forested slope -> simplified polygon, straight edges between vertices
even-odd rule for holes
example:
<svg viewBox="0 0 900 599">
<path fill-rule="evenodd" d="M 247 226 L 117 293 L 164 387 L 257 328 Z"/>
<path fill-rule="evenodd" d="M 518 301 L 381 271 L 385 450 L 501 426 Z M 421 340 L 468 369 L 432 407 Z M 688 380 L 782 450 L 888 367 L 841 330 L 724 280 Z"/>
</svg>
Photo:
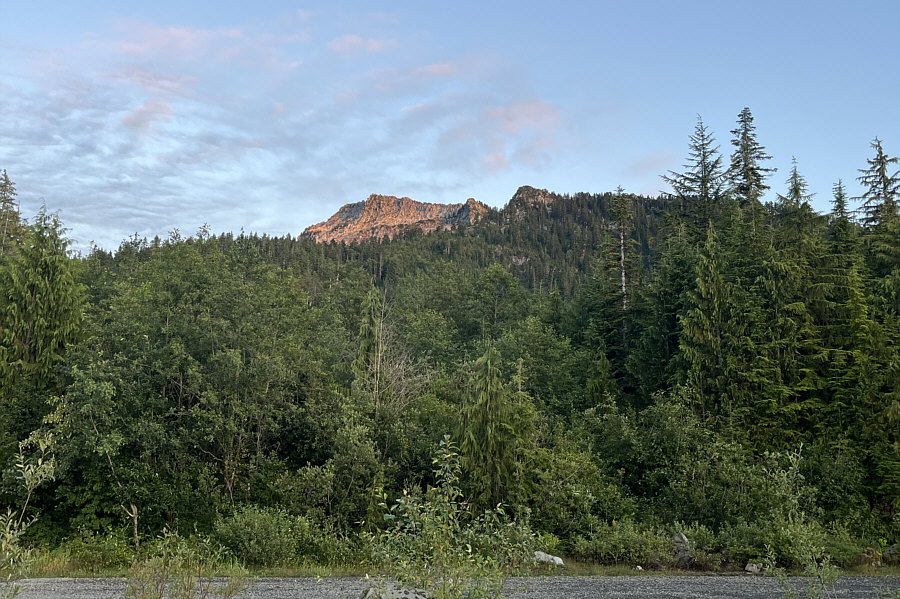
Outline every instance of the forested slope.
<svg viewBox="0 0 900 599">
<path fill-rule="evenodd" d="M 617 533 L 637 540 L 665 527 L 689 528 L 707 540 L 709 551 L 734 562 L 763 555 L 768 544 L 787 562 L 801 542 L 816 538 L 849 563 L 869 546 L 900 541 L 900 179 L 879 140 L 859 173 L 867 194 L 852 200 L 837 181 L 831 213 L 817 214 L 797 165 L 775 189 L 748 110 L 735 128 L 729 164 L 699 121 L 684 170 L 665 175 L 673 193 L 656 199 L 616 192 L 567 196 L 522 187 L 505 207 L 468 226 L 351 245 L 233 234 L 127 240 L 113 253 L 97 248 L 86 257 L 67 257 L 61 223 L 43 212 L 28 224 L 15 211 L 15 188 L 4 178 L 0 275 L 0 463 L 4 467 L 0 504 L 22 505 L 15 454 L 31 460 L 41 445 L 52 448 L 54 476 L 30 497 L 29 512 L 41 515 L 28 534 L 48 544 L 105 531 L 152 536 L 167 526 L 189 532 L 218 530 L 237 510 L 300 517 L 324 537 L 345 538 L 381 526 L 382 502 L 391 503 L 406 486 L 433 481 L 431 457 L 440 438 L 449 434 L 462 449 L 463 487 L 478 509 L 503 504 L 561 550 L 588 559 L 613 561 L 604 540 Z"/>
</svg>

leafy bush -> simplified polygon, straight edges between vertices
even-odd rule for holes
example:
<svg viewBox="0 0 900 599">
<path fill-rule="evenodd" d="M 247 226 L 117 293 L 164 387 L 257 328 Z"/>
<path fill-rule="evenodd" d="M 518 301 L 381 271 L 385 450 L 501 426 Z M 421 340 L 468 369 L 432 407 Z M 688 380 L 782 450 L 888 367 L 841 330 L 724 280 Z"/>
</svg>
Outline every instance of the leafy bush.
<svg viewBox="0 0 900 599">
<path fill-rule="evenodd" d="M 303 518 L 291 516 L 281 510 L 246 506 L 237 509 L 231 517 L 217 520 L 214 529 L 214 538 L 231 551 L 233 555 L 247 565 L 268 567 L 287 564 L 294 561 L 303 542 L 310 537 L 309 522 Z"/>
<path fill-rule="evenodd" d="M 533 535 L 526 525 L 513 521 L 498 507 L 476 517 L 471 514 L 458 486 L 460 468 L 459 457 L 449 439 L 445 437 L 434 460 L 437 485 L 423 494 L 407 490 L 384 517 L 392 525 L 374 539 L 374 557 L 403 588 L 420 590 L 433 599 L 499 597 L 506 575 L 531 557 Z"/>
<path fill-rule="evenodd" d="M 615 521 L 598 526 L 589 537 L 576 537 L 573 545 L 572 556 L 578 559 L 609 565 L 619 564 L 638 565 L 664 565 L 671 562 L 673 555 L 673 545 L 666 533 L 641 526 L 630 520 L 624 521 Z"/>
<path fill-rule="evenodd" d="M 9 508 L 5 514 L 0 513 L 0 599 L 10 599 L 19 593 L 20 588 L 12 582 L 14 578 L 18 577 L 21 573 L 28 560 L 29 552 L 21 545 L 21 536 L 28 524 L 21 522 L 18 513 Z"/>
<path fill-rule="evenodd" d="M 824 543 L 824 551 L 826 555 L 830 556 L 833 562 L 838 565 L 843 567 L 855 565 L 859 565 L 865 554 L 867 549 L 865 545 L 858 539 L 854 538 L 846 528 L 838 526 L 834 526 L 826 532 Z"/>
<path fill-rule="evenodd" d="M 562 541 L 557 536 L 552 533 L 545 533 L 547 532 L 537 534 L 534 543 L 535 550 L 543 551 L 550 554 L 555 554 Z"/>
<path fill-rule="evenodd" d="M 725 556 L 722 551 L 723 547 L 718 536 L 710 529 L 702 524 L 694 523 L 690 525 L 685 525 L 677 522 L 673 531 L 683 533 L 689 541 L 694 557 L 694 567 L 701 570 L 717 570 L 725 560 Z"/>
<path fill-rule="evenodd" d="M 221 551 L 203 539 L 185 539 L 166 530 L 157 542 L 148 557 L 133 564 L 124 596 L 129 599 L 208 599 L 212 597 L 232 599 L 250 587 L 245 570 L 227 561 Z M 224 567 L 229 572 L 224 581 L 213 579 Z"/>
<path fill-rule="evenodd" d="M 725 557 L 728 562 L 741 566 L 750 561 L 761 561 L 766 555 L 766 535 L 760 526 L 743 523 L 723 527 L 719 532 L 718 536 L 719 542 L 722 546 Z"/>
<path fill-rule="evenodd" d="M 247 506 L 237 509 L 233 515 L 217 520 L 212 537 L 224 546 L 237 558 L 248 566 L 259 567 L 285 566 L 305 562 L 313 562 L 320 565 L 335 565 L 358 564 L 370 555 L 370 551 L 362 538 L 341 533 L 328 526 L 321 528 L 314 526 L 308 518 L 291 515 L 279 509 Z"/>
<path fill-rule="evenodd" d="M 71 568 L 84 572 L 100 572 L 130 567 L 135 557 L 133 541 L 125 534 L 121 532 L 107 531 L 107 534 L 94 534 L 85 532 L 64 542 L 57 550 L 66 556 Z"/>
<path fill-rule="evenodd" d="M 529 504 L 533 514 L 533 524 L 536 529 L 552 533 L 562 539 L 567 540 L 579 534 L 587 534 L 598 517 L 604 520 L 617 520 L 629 518 L 634 514 L 634 502 L 627 494 L 620 480 L 604 475 L 596 461 L 571 438 L 561 434 L 555 434 L 552 448 L 539 448 L 531 451 L 528 458 L 534 483 Z M 564 540 L 564 550 L 568 549 Z"/>
</svg>

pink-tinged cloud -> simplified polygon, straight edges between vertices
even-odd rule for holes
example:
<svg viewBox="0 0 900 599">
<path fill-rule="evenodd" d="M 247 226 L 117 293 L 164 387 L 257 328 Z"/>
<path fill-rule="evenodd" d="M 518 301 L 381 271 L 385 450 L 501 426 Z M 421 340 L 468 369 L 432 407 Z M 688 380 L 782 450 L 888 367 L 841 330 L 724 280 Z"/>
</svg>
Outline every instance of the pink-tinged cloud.
<svg viewBox="0 0 900 599">
<path fill-rule="evenodd" d="M 405 114 L 420 113 L 426 110 L 431 106 L 427 103 L 417 103 L 412 105 L 405 106 L 400 110 Z"/>
<path fill-rule="evenodd" d="M 146 101 L 142 105 L 120 119 L 120 123 L 125 126 L 145 131 L 150 130 L 154 122 L 170 122 L 175 112 L 171 106 L 164 102 Z"/>
<path fill-rule="evenodd" d="M 496 172 L 505 170 L 509 168 L 510 164 L 506 156 L 503 152 L 493 152 L 482 158 L 482 167 L 489 172 Z"/>
<path fill-rule="evenodd" d="M 527 129 L 534 130 L 541 130 L 554 129 L 559 125 L 560 119 L 559 109 L 548 103 L 541 101 L 528 102 L 492 108 L 486 111 L 486 116 L 500 125 L 505 132 L 515 135 Z"/>
<path fill-rule="evenodd" d="M 243 32 L 237 28 L 219 29 L 200 29 L 189 27 L 161 27 L 134 21 L 121 21 L 117 29 L 126 35 L 126 39 L 116 42 L 116 48 L 120 54 L 139 56 L 159 53 L 170 56 L 187 59 L 206 56 L 211 53 L 220 54 L 243 38 Z"/>
<path fill-rule="evenodd" d="M 196 77 L 180 75 L 160 73 L 136 67 L 124 66 L 106 75 L 110 79 L 125 81 L 135 85 L 148 92 L 184 96 L 190 95 L 197 81 Z"/>
<path fill-rule="evenodd" d="M 348 34 L 331 40 L 328 44 L 329 48 L 337 53 L 345 55 L 359 53 L 373 53 L 380 52 L 397 44 L 395 41 L 376 38 L 364 38 L 355 34 Z"/>
</svg>

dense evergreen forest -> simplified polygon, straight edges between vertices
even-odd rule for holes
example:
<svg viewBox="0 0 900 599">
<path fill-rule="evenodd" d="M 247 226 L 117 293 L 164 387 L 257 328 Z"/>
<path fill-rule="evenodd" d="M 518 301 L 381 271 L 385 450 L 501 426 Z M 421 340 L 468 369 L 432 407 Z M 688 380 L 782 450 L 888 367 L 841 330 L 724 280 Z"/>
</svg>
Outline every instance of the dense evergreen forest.
<svg viewBox="0 0 900 599">
<path fill-rule="evenodd" d="M 353 544 L 384 525 L 381 513 L 407 488 L 433 484 L 432 455 L 445 434 L 460 448 L 463 487 L 475 510 L 503 505 L 508 513 L 528 522 L 546 547 L 587 560 L 618 561 L 608 543 L 617 534 L 634 545 L 661 530 L 685 529 L 720 562 L 740 563 L 772 552 L 789 564 L 803 543 L 818 542 L 845 564 L 900 540 L 900 183 L 898 163 L 875 138 L 871 156 L 849 166 L 866 192 L 852 199 L 837 180 L 830 213 L 816 213 L 800 168 L 774 175 L 746 108 L 732 131 L 732 153 L 723 152 L 699 120 L 682 171 L 663 176 L 672 193 L 655 199 L 626 193 L 555 195 L 523 187 L 507 205 L 471 227 L 347 245 L 254 235 L 170 234 L 166 240 L 126 239 L 114 253 L 97 247 L 85 256 L 71 256 L 62 223 L 46 210 L 27 221 L 18 216 L 15 185 L 4 173 L 0 186 L 0 503 L 38 515 L 27 538 L 51 546 L 104 534 L 140 541 L 168 528 L 213 535 L 250 513 L 259 519 L 297 518 L 322 538 Z M 23 471 L 44 480 L 23 490 Z"/>
</svg>

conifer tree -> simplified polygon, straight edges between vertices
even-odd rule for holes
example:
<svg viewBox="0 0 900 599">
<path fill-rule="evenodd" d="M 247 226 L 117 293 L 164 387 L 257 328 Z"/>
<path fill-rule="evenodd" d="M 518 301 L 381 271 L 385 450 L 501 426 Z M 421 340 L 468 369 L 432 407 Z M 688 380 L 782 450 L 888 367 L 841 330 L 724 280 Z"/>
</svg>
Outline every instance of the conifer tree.
<svg viewBox="0 0 900 599">
<path fill-rule="evenodd" d="M 37 427 L 47 409 L 45 391 L 53 389 L 55 384 L 54 366 L 64 358 L 70 346 L 79 339 L 84 311 L 84 290 L 75 280 L 73 265 L 67 255 L 68 242 L 57 216 L 49 214 L 42 208 L 27 231 L 29 235 L 27 241 L 9 260 L 5 268 L 0 269 L 0 387 L 0 436 L 0 463 L 9 456 L 8 451 Z"/>
<path fill-rule="evenodd" d="M 681 318 L 685 313 L 689 304 L 689 293 L 696 287 L 697 271 L 697 251 L 688 234 L 684 223 L 676 223 L 662 240 L 659 250 L 660 254 L 647 283 L 640 288 L 641 302 L 647 308 L 638 315 L 639 332 L 634 346 L 628 357 L 628 371 L 634 378 L 645 397 L 649 397 L 655 392 L 665 389 L 675 383 L 684 381 L 686 368 L 683 359 L 683 352 L 679 351 L 680 339 L 682 332 Z M 647 368 L 646 364 L 655 364 L 656 368 Z"/>
<path fill-rule="evenodd" d="M 868 168 L 859 170 L 861 174 L 858 180 L 866 189 L 860 198 L 862 202 L 863 222 L 866 233 L 865 243 L 869 250 L 871 266 L 874 276 L 885 277 L 894 270 L 895 275 L 891 279 L 894 285 L 900 285 L 900 171 L 891 172 L 900 161 L 900 158 L 888 156 L 883 149 L 881 140 L 876 137 L 871 144 L 875 151 L 875 157 L 867 160 Z M 895 293 L 900 294 L 900 289 L 895 289 Z"/>
<path fill-rule="evenodd" d="M 512 407 L 511 395 L 502 379 L 500 369 L 500 355 L 492 346 L 476 362 L 468 399 L 463 409 L 461 449 L 464 467 L 469 476 L 477 504 L 481 507 L 493 507 L 508 500 L 512 487 L 516 466 L 517 438 Z"/>
<path fill-rule="evenodd" d="M 765 191 L 770 188 L 764 180 L 777 169 L 762 166 L 763 162 L 773 158 L 765 152 L 765 148 L 757 141 L 755 128 L 752 115 L 749 108 L 745 107 L 738 116 L 738 127 L 731 131 L 733 137 L 731 143 L 735 148 L 731 157 L 731 161 L 728 173 L 732 188 L 732 193 L 741 206 L 752 205 L 760 200 Z"/>
<path fill-rule="evenodd" d="M 898 196 L 900 196 L 900 171 L 895 170 L 900 158 L 888 156 L 883 149 L 881 140 L 876 137 L 870 145 L 875 151 L 875 156 L 867 160 L 868 168 L 860 170 L 858 181 L 867 189 L 859 199 L 863 201 L 863 223 L 870 228 L 894 219 L 898 217 Z"/>
<path fill-rule="evenodd" d="M 821 341 L 819 324 L 825 319 L 828 310 L 825 250 L 823 241 L 824 219 L 811 208 L 809 201 L 812 197 L 795 159 L 787 184 L 787 193 L 778 197 L 772 250 L 765 262 L 757 283 L 763 318 L 755 337 L 759 356 L 756 374 L 759 385 L 759 406 L 770 434 L 767 441 L 790 445 L 798 441 L 792 437 L 808 432 L 808 420 L 821 405 L 820 365 L 826 360 Z"/>
<path fill-rule="evenodd" d="M 742 396 L 746 389 L 741 383 L 739 375 L 743 368 L 743 359 L 740 354 L 741 341 L 744 336 L 745 323 L 736 315 L 735 288 L 726 280 L 719 245 L 714 231 L 711 227 L 698 262 L 696 288 L 688 293 L 688 304 L 686 312 L 679 318 L 683 331 L 681 338 L 681 348 L 687 363 L 687 384 L 697 404 L 699 414 L 703 419 L 721 417 L 731 422 L 744 402 Z"/>
<path fill-rule="evenodd" d="M 19 207 L 16 201 L 17 191 L 4 168 L 0 177 L 0 259 L 7 254 L 22 240 L 23 230 L 19 212 Z"/>
<path fill-rule="evenodd" d="M 694 134 L 690 138 L 688 162 L 684 165 L 685 171 L 681 173 L 671 171 L 661 178 L 671 185 L 683 215 L 693 229 L 698 242 L 702 240 L 708 227 L 719 211 L 726 195 L 726 177 L 723 170 L 721 154 L 713 136 L 708 130 L 699 114 Z"/>
<path fill-rule="evenodd" d="M 629 239 L 633 225 L 633 217 L 631 205 L 631 199 L 620 185 L 616 190 L 612 200 L 611 210 L 615 223 L 616 231 L 618 238 L 620 283 L 622 302 L 622 310 L 627 312 L 628 304 L 628 295 L 627 284 L 628 274 L 626 266 L 626 239 Z"/>
</svg>

